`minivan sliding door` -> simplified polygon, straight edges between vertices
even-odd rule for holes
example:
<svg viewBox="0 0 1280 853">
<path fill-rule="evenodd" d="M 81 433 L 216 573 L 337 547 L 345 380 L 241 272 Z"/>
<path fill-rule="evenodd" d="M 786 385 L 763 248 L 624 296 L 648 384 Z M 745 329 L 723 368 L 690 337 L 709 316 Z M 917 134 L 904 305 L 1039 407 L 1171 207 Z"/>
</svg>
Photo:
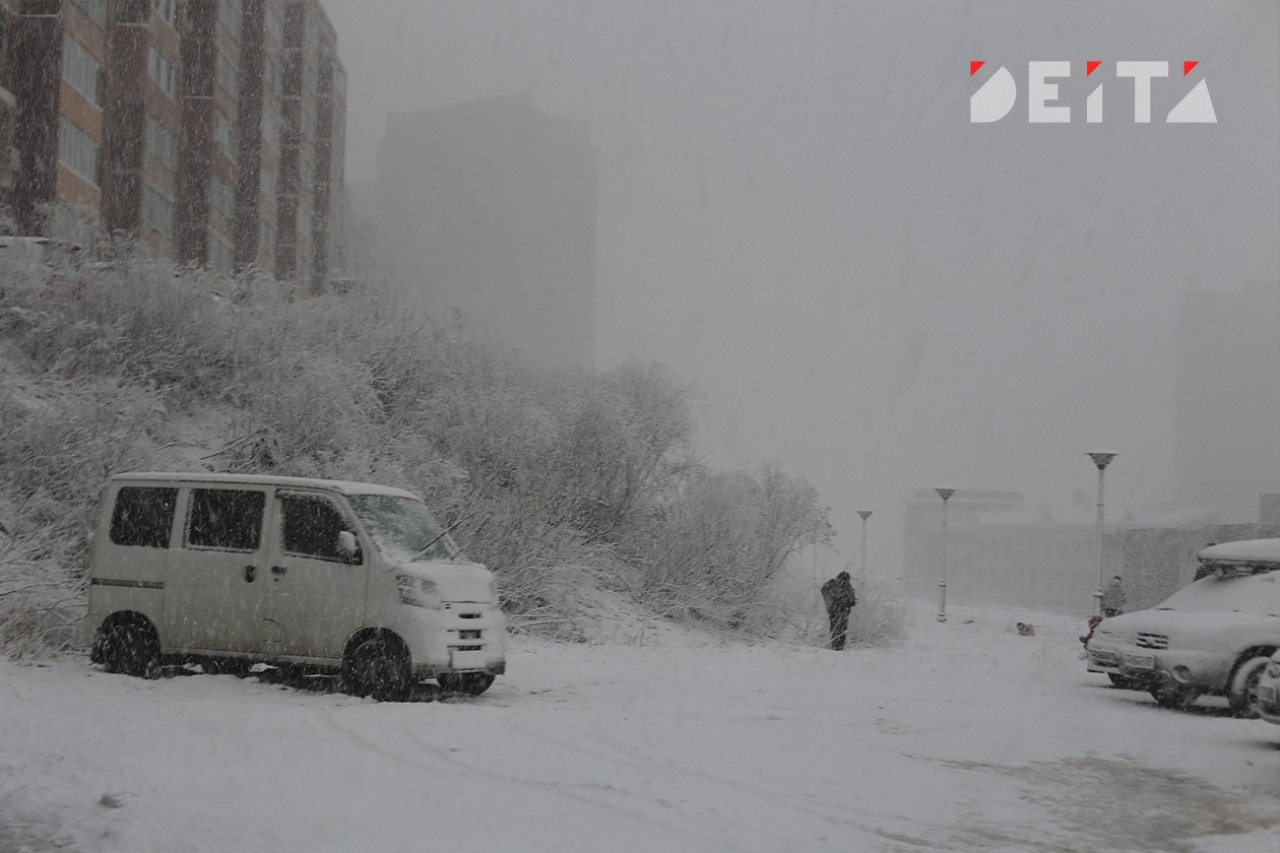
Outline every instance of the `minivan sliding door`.
<svg viewBox="0 0 1280 853">
<path fill-rule="evenodd" d="M 172 549 L 165 590 L 165 645 L 181 651 L 202 652 L 230 651 L 251 653 L 259 650 L 262 639 L 262 615 L 267 563 L 263 537 L 266 494 L 262 488 L 228 486 L 216 488 L 191 488 L 187 490 L 182 546 Z"/>
</svg>

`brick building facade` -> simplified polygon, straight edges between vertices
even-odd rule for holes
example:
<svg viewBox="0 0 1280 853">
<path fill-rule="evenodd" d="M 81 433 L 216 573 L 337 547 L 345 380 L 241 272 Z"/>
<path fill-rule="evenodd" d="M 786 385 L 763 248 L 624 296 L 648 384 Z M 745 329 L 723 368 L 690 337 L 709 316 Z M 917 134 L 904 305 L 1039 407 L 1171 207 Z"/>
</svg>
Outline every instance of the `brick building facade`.
<svg viewBox="0 0 1280 853">
<path fill-rule="evenodd" d="M 12 210 L 18 233 L 49 234 L 48 207 L 56 203 L 76 209 L 102 234 L 134 237 L 159 256 L 213 268 L 227 276 L 256 267 L 283 279 L 304 281 L 315 291 L 326 288 L 335 257 L 341 265 L 346 84 L 333 28 L 316 0 L 0 0 L 0 154 L 0 200 Z"/>
</svg>

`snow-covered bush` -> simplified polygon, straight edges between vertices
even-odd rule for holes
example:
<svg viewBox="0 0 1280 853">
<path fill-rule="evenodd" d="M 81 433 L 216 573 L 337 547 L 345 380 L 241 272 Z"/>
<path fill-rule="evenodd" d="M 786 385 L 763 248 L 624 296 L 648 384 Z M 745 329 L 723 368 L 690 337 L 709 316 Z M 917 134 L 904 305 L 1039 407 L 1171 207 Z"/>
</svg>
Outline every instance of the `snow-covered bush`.
<svg viewBox="0 0 1280 853">
<path fill-rule="evenodd" d="M 163 454 L 153 436 L 165 417 L 164 406 L 154 394 L 124 382 L 71 380 L 41 383 L 38 389 L 20 386 L 11 370 L 0 372 L 6 384 L 0 394 L 0 649 L 12 655 L 60 649 L 76 643 L 83 602 L 83 578 L 104 482 L 111 473 L 143 466 Z"/>
<path fill-rule="evenodd" d="M 694 420 L 688 393 L 665 366 L 635 363 L 600 372 L 549 369 L 467 338 L 461 327 L 443 325 L 391 293 L 360 287 L 350 294 L 298 298 L 286 287 L 256 275 L 229 283 L 202 270 L 181 270 L 124 246 L 109 263 L 85 266 L 53 288 L 24 287 L 0 300 L 0 467 L 0 509 L 7 586 L 0 593 L 0 639 L 47 634 L 31 614 L 59 610 L 30 591 L 47 588 L 78 606 L 99 490 L 108 475 L 121 470 L 183 466 L 368 480 L 406 488 L 424 496 L 469 555 L 496 570 L 505 608 L 530 624 L 545 621 L 582 572 L 614 590 L 630 590 L 663 613 L 767 634 L 779 609 L 765 597 L 771 582 L 798 548 L 831 538 L 826 516 L 812 487 L 769 465 L 731 473 L 711 472 L 693 460 Z M 168 435 L 178 421 L 198 425 L 198 434 Z M 168 441 L 201 445 L 185 455 L 164 449 Z M 41 391 L 39 406 L 14 390 L 20 385 Z"/>
<path fill-rule="evenodd" d="M 751 625 L 766 631 L 773 620 L 767 616 L 775 607 L 766 594 L 794 555 L 804 547 L 831 542 L 834 532 L 828 521 L 828 509 L 819 503 L 817 493 L 808 482 L 790 476 L 771 463 L 731 472 L 691 471 L 664 502 L 653 506 L 642 523 L 637 523 L 620 544 L 620 555 L 639 570 L 639 595 L 655 609 L 673 616 L 695 618 L 736 629 Z"/>
</svg>

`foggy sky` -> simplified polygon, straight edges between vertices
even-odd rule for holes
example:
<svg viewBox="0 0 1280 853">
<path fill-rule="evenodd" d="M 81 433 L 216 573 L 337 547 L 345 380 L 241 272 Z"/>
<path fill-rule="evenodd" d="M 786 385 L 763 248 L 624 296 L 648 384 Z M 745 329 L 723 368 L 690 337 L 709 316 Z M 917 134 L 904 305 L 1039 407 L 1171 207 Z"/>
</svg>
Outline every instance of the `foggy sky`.
<svg viewBox="0 0 1280 853">
<path fill-rule="evenodd" d="M 897 575 L 903 501 L 912 489 L 942 485 L 1020 489 L 1033 500 L 1067 503 L 1073 490 L 1094 494 L 1097 473 L 1083 453 L 1100 447 L 1120 452 L 1107 477 L 1109 508 L 1173 497 L 1173 330 L 1183 293 L 1280 285 L 1280 5 L 1272 2 L 1192 4 L 608 2 L 382 2 L 326 0 L 349 76 L 348 180 L 371 181 L 386 112 L 433 108 L 493 94 L 528 94 L 544 112 L 589 121 L 599 157 L 598 363 L 604 367 L 632 355 L 667 362 L 701 391 L 700 443 L 717 465 L 772 459 L 818 486 L 841 533 L 842 559 L 857 557 L 858 508 L 872 509 L 869 564 Z M 1013 114 L 996 125 L 970 125 L 967 100 L 978 84 L 967 73 L 973 58 L 1010 68 L 1021 90 Z M 1055 82 L 1074 115 L 1070 126 L 1026 122 L 1027 60 L 1071 60 L 1073 77 Z M 1152 82 L 1152 124 L 1133 123 L 1133 83 L 1115 78 L 1115 60 L 1168 60 L 1171 77 Z M 1203 76 L 1220 120 L 1217 125 L 1165 125 L 1162 116 Z M 1103 124 L 1084 124 L 1084 98 L 1100 80 L 1105 84 Z M 1237 380 L 1242 390 L 1280 380 L 1279 343 L 1276 360 Z M 1086 82 L 1083 63 L 1094 58 L 1105 65 Z M 1187 79 L 1180 74 L 1187 59 L 1201 62 Z"/>
</svg>

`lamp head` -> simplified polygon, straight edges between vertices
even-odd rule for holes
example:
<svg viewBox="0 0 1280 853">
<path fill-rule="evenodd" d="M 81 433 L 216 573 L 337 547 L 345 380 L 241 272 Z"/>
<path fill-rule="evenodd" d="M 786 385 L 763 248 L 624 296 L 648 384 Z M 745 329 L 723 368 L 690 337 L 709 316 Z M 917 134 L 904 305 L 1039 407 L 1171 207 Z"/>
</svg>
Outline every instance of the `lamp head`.
<svg viewBox="0 0 1280 853">
<path fill-rule="evenodd" d="M 1099 471 L 1103 471 L 1118 453 L 1107 451 L 1096 451 L 1087 453 L 1092 460 Z"/>
</svg>

